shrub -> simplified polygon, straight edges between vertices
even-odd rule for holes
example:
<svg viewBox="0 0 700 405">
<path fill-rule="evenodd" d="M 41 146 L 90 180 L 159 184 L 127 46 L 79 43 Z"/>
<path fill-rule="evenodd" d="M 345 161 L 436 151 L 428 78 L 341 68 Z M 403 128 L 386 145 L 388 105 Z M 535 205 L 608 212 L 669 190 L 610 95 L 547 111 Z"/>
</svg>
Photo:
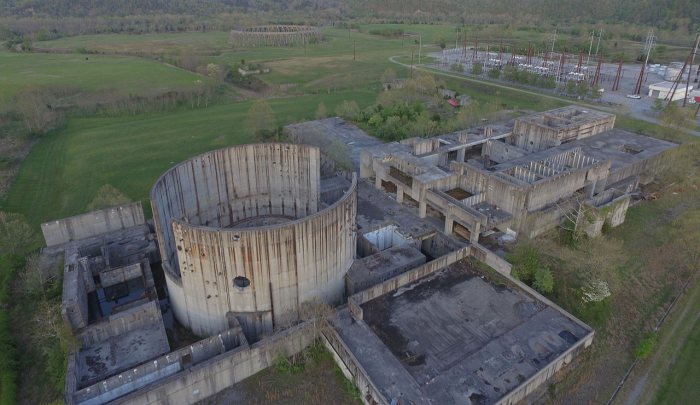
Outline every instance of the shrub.
<svg viewBox="0 0 700 405">
<path fill-rule="evenodd" d="M 472 67 L 472 73 L 476 75 L 481 75 L 483 72 L 483 64 L 480 62 L 474 62 L 473 66 Z"/>
<path fill-rule="evenodd" d="M 638 359 L 642 359 L 648 357 L 651 353 L 656 345 L 658 338 L 657 332 L 653 332 L 644 337 L 638 345 L 635 350 L 635 357 Z"/>
<path fill-rule="evenodd" d="M 350 120 L 357 120 L 360 115 L 360 111 L 359 107 L 355 101 L 343 101 L 335 110 L 336 115 L 345 119 Z"/>
</svg>

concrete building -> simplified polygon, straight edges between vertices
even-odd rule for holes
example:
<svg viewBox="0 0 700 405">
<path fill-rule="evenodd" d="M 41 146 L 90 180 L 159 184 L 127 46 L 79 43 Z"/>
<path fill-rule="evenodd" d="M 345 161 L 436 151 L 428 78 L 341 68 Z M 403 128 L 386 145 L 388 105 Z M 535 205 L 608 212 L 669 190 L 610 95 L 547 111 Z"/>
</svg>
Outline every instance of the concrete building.
<svg viewBox="0 0 700 405">
<path fill-rule="evenodd" d="M 652 180 L 664 151 L 675 146 L 671 143 L 614 129 L 614 115 L 585 110 L 577 107 L 568 107 L 515 119 L 514 123 L 485 127 L 481 131 L 467 130 L 426 139 L 413 138 L 365 150 L 362 155 L 360 173 L 362 178 L 373 179 L 375 186 L 393 193 L 398 202 L 408 201 L 416 206 L 419 217 L 433 216 L 444 222 L 444 233 L 457 233 L 473 243 L 477 242 L 481 232 L 494 229 L 502 231 L 512 230 L 529 237 L 534 237 L 560 224 L 567 214 L 580 209 L 584 202 L 597 209 L 615 199 L 617 208 L 621 210 L 609 224 L 615 226 L 623 222 L 627 204 L 620 202 L 628 198 L 639 186 Z"/>
<path fill-rule="evenodd" d="M 319 148 L 288 144 L 255 144 L 223 149 L 196 157 L 172 168 L 157 181 L 151 193 L 153 212 L 170 299 L 177 320 L 198 334 L 211 335 L 229 329 L 231 317 L 240 322 L 250 341 L 297 320 L 300 306 L 305 302 L 317 299 L 336 304 L 343 298 L 345 274 L 352 264 L 355 246 L 356 184 L 354 176 L 349 179 L 333 177 L 321 180 Z"/>
<path fill-rule="evenodd" d="M 637 186 L 651 180 L 673 144 L 615 129 L 615 116 L 571 106 L 503 123 L 438 136 L 384 144 L 338 117 L 286 126 L 288 138 L 315 146 L 288 144 L 244 145 L 206 153 L 175 166 L 158 179 L 151 192 L 156 239 L 138 206 L 122 207 L 46 223 L 47 253 L 65 253 L 63 314 L 84 345 L 69 357 L 65 397 L 67 404 L 192 404 L 234 387 L 240 381 L 274 364 L 280 354 L 292 356 L 317 340 L 325 344 L 345 375 L 359 388 L 367 404 L 473 403 L 510 404 L 534 399 L 551 377 L 593 342 L 594 330 L 510 275 L 511 265 L 479 242 L 484 231 L 495 230 L 532 237 L 552 228 L 573 215 L 579 230 L 591 236 L 622 223 Z M 303 304 L 320 300 L 338 306 L 323 329 L 304 317 Z M 173 319 L 204 337 L 197 342 L 173 340 Z M 347 153 L 347 164 L 363 178 L 340 169 L 323 151 Z M 483 271 L 477 261 L 494 271 Z"/>
</svg>

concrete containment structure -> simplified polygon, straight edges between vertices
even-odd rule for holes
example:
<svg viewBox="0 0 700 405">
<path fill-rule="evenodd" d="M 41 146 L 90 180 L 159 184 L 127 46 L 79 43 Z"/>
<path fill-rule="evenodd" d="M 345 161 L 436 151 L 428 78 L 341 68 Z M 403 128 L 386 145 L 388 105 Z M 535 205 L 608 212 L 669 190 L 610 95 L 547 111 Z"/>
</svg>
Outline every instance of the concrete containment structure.
<svg viewBox="0 0 700 405">
<path fill-rule="evenodd" d="M 152 207 L 170 299 L 177 320 L 198 334 L 211 335 L 228 329 L 234 318 L 242 325 L 246 335 L 253 338 L 296 320 L 302 303 L 319 298 L 330 303 L 339 302 L 343 296 L 345 274 L 352 264 L 355 248 L 356 182 L 355 176 L 335 201 L 321 198 L 320 153 L 318 148 L 301 145 L 275 144 L 252 144 L 214 151 L 181 163 L 164 174 L 156 183 L 151 192 Z"/>
</svg>

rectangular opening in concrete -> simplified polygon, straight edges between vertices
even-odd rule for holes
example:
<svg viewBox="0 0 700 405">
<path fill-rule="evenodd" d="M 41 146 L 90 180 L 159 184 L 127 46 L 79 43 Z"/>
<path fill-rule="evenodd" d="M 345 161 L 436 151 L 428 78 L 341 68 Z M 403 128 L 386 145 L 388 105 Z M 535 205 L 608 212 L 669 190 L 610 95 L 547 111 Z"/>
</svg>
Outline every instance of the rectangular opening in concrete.
<svg viewBox="0 0 700 405">
<path fill-rule="evenodd" d="M 471 197 L 473 194 L 459 187 L 458 187 L 446 191 L 445 193 L 454 198 L 458 200 L 462 200 Z"/>
<path fill-rule="evenodd" d="M 408 194 L 406 193 L 404 193 L 404 197 L 403 204 L 407 206 L 407 207 L 416 208 L 419 206 L 419 203 Z"/>
<path fill-rule="evenodd" d="M 363 235 L 366 239 L 380 251 L 388 249 L 395 246 L 401 246 L 406 244 L 411 240 L 400 233 L 397 229 L 396 225 L 390 225 L 368 233 Z"/>
<path fill-rule="evenodd" d="M 640 153 L 643 151 L 642 149 L 631 145 L 626 144 L 622 144 L 619 148 L 622 152 L 633 155 Z"/>
<path fill-rule="evenodd" d="M 382 186 L 385 191 L 389 193 L 394 194 L 396 193 L 397 188 L 395 184 L 389 181 L 382 180 Z"/>
<path fill-rule="evenodd" d="M 467 228 L 460 224 L 456 222 L 454 222 L 453 229 L 453 234 L 468 241 L 471 237 L 471 233 Z"/>
<path fill-rule="evenodd" d="M 406 173 L 397 168 L 393 166 L 391 166 L 389 172 L 390 175 L 402 183 L 410 187 L 412 186 L 412 177 Z"/>
</svg>

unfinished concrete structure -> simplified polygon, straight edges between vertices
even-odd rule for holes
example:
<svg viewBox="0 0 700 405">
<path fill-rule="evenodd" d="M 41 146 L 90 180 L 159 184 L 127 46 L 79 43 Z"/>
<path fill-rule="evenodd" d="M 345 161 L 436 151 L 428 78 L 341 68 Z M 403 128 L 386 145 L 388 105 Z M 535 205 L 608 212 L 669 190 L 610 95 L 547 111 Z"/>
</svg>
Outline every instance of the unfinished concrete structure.
<svg viewBox="0 0 700 405">
<path fill-rule="evenodd" d="M 377 188 L 387 188 L 400 203 L 410 199 L 417 207 L 420 218 L 430 215 L 444 220 L 444 233 L 456 232 L 472 242 L 478 241 L 481 232 L 492 229 L 509 230 L 532 237 L 556 226 L 569 214 L 577 212 L 584 203 L 599 211 L 607 204 L 615 202 L 615 214 L 608 217 L 608 225 L 616 226 L 623 222 L 627 205 L 619 202 L 629 198 L 639 184 L 651 181 L 662 159 L 662 152 L 675 146 L 671 143 L 615 129 L 613 115 L 572 106 L 519 118 L 512 123 L 489 126 L 479 130 L 466 130 L 426 139 L 414 138 L 363 151 L 360 172 L 362 178 L 373 178 Z M 594 235 L 596 230 L 588 227 L 587 233 Z"/>
<path fill-rule="evenodd" d="M 321 29 L 317 27 L 294 25 L 266 25 L 246 28 L 241 30 L 231 30 L 229 37 L 230 43 L 236 47 L 274 47 L 297 46 L 302 46 L 309 43 L 318 42 L 322 39 Z"/>
<path fill-rule="evenodd" d="M 84 348 L 70 356 L 66 392 L 66 403 L 192 404 L 217 393 L 273 364 L 278 354 L 294 355 L 319 338 L 329 349 L 345 375 L 361 390 L 364 403 L 432 403 L 513 404 L 531 395 L 594 340 L 591 328 L 510 275 L 511 265 L 479 243 L 479 234 L 489 229 L 513 230 L 530 237 L 559 224 L 567 213 L 578 212 L 577 224 L 589 235 L 597 235 L 605 224 L 616 226 L 623 222 L 634 189 L 651 179 L 663 154 L 672 144 L 614 129 L 614 116 L 572 107 L 524 117 L 514 122 L 385 145 L 339 117 L 288 126 L 284 132 L 293 140 L 309 142 L 319 147 L 281 144 L 247 145 L 210 152 L 175 166 L 159 179 L 150 193 L 159 249 L 156 253 L 147 225 L 117 231 L 115 252 L 129 246 L 141 248 L 132 254 L 114 254 L 102 234 L 67 246 L 93 246 L 66 262 L 92 271 L 65 271 L 64 316 L 78 331 L 92 327 L 83 292 L 141 280 L 149 286 L 144 260 L 162 265 L 168 296 L 157 301 L 139 296 L 132 304 L 122 303 L 83 338 Z M 172 348 L 160 330 L 170 308 L 179 322 L 208 338 Z M 318 299 L 340 305 L 329 320 L 331 328 L 318 328 L 300 318 L 302 303 Z M 322 156 L 321 149 L 334 150 L 342 142 L 350 165 L 365 178 L 359 181 Z M 480 261 L 496 271 L 483 271 L 476 261 Z"/>
<path fill-rule="evenodd" d="M 175 166 L 157 181 L 151 193 L 153 212 L 171 303 L 178 321 L 199 334 L 210 335 L 229 329 L 232 317 L 240 322 L 251 340 L 298 319 L 298 311 L 303 303 L 317 299 L 338 304 L 343 296 L 345 274 L 352 264 L 355 247 L 356 185 L 354 176 L 348 178 L 331 176 L 321 181 L 319 148 L 288 144 L 254 144 L 219 150 L 199 156 Z"/>
<path fill-rule="evenodd" d="M 127 228 L 146 223 L 140 201 L 110 208 L 70 217 L 59 220 L 51 221 L 41 224 L 42 233 L 46 242 L 46 246 L 55 246 L 64 244 L 72 241 L 76 241 L 110 232 Z"/>
</svg>

